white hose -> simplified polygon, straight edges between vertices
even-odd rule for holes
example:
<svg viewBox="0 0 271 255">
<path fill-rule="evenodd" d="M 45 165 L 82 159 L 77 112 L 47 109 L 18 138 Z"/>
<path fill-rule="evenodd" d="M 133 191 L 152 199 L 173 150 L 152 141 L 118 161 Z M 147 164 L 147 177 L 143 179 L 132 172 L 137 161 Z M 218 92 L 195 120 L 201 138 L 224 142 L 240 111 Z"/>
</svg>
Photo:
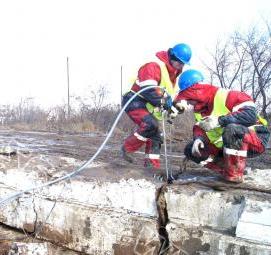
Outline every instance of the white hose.
<svg viewBox="0 0 271 255">
<path fill-rule="evenodd" d="M 27 192 L 43 188 L 65 180 L 69 178 L 73 177 L 79 173 L 90 164 L 92 163 L 94 159 L 98 156 L 108 141 L 112 134 L 117 124 L 123 113 L 128 106 L 134 98 L 143 92 L 152 88 L 158 87 L 155 85 L 152 86 L 149 86 L 144 88 L 137 92 L 129 99 L 121 110 L 114 122 L 108 134 L 105 139 L 96 152 L 92 157 L 77 169 L 72 172 L 68 174 L 58 178 L 52 181 L 39 185 L 27 188 L 21 191 L 15 193 L 5 198 L 0 201 L 0 208 L 4 204 L 8 202 L 10 202 Z"/>
</svg>

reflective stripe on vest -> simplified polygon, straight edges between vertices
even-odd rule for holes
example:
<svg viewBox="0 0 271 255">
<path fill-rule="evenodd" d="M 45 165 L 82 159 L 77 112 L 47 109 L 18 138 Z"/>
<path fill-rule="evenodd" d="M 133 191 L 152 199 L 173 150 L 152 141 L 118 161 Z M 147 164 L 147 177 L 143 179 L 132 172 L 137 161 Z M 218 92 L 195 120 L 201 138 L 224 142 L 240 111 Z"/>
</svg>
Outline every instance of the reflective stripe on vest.
<svg viewBox="0 0 271 255">
<path fill-rule="evenodd" d="M 165 63 L 159 59 L 158 58 L 152 62 L 158 63 L 161 71 L 161 80 L 159 86 L 165 89 L 167 93 L 168 94 L 173 98 L 174 98 L 178 91 L 178 87 L 177 85 L 172 83 Z M 156 119 L 161 120 L 162 120 L 162 115 L 161 111 L 157 111 L 157 107 L 156 107 L 149 103 L 147 103 L 146 106 L 148 110 Z"/>
<path fill-rule="evenodd" d="M 210 115 L 213 115 L 218 117 L 221 116 L 226 115 L 230 112 L 228 108 L 226 106 L 226 101 L 228 93 L 228 91 L 224 89 L 218 89 L 214 98 L 214 102 L 213 109 Z M 220 127 L 218 127 L 206 132 L 207 137 L 209 138 L 210 142 L 218 148 L 220 148 L 223 146 L 222 135 L 224 128 Z M 198 122 L 202 120 L 203 116 L 199 113 L 194 113 L 195 117 L 195 118 Z"/>
</svg>

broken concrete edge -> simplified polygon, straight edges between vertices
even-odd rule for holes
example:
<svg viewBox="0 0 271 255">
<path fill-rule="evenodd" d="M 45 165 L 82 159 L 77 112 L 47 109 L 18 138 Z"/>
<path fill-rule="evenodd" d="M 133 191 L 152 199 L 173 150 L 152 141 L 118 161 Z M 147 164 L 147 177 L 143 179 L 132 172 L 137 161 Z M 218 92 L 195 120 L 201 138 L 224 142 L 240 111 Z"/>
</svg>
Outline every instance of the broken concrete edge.
<svg viewBox="0 0 271 255">
<path fill-rule="evenodd" d="M 33 193 L 36 196 L 42 196 L 49 199 L 54 200 L 56 199 L 62 201 L 100 207 L 109 207 L 120 210 L 125 210 L 141 214 L 145 216 L 153 217 L 157 217 L 157 212 L 155 200 L 155 195 L 157 190 L 163 183 L 155 184 L 143 179 L 135 180 L 131 178 L 127 180 L 122 179 L 118 182 L 105 182 L 101 183 L 98 181 L 85 182 L 76 180 L 63 182 L 52 185 L 39 190 L 34 190 Z M 19 169 L 11 169 L 5 174 L 0 171 L 0 179 L 2 184 L 4 184 L 7 191 L 1 194 L 1 199 L 11 196 L 14 192 L 11 190 L 24 190 L 25 188 L 34 187 L 42 184 L 42 182 L 37 174 L 32 172 L 27 173 Z M 22 196 L 30 196 L 25 194 Z"/>
<path fill-rule="evenodd" d="M 74 251 L 69 250 L 64 247 L 57 246 L 49 242 L 44 242 L 44 240 L 40 240 L 26 233 L 21 230 L 16 229 L 9 226 L 5 226 L 4 224 L 0 224 L 0 254 L 26 254 L 55 255 L 63 255 L 61 254 L 74 255 L 79 253 Z"/>
<path fill-rule="evenodd" d="M 215 192 L 209 188 L 200 188 L 192 185 L 178 186 L 174 185 L 168 187 L 164 195 L 166 199 L 168 218 L 169 222 L 176 222 L 187 226 L 204 227 L 209 230 L 223 233 L 227 235 L 235 236 L 253 242 L 271 245 L 271 217 L 271 194 L 254 194 L 250 191 L 241 191 Z"/>
<path fill-rule="evenodd" d="M 215 231 L 210 230 L 200 226 L 188 226 L 179 222 L 172 222 L 167 225 L 167 231 L 169 234 L 170 240 L 169 254 L 216 254 L 237 255 L 246 254 L 263 255 L 267 255 L 271 254 L 271 246 L 263 244 L 263 243 L 245 240 L 246 239 L 236 237 Z"/>
<path fill-rule="evenodd" d="M 49 241 L 57 245 L 61 245 L 69 249 L 88 254 L 113 254 L 112 248 L 118 250 L 122 247 L 129 250 L 146 250 L 158 249 L 160 245 L 157 230 L 157 218 L 153 219 L 130 213 L 110 211 L 105 208 L 98 209 L 70 203 L 60 202 L 56 203 L 55 208 L 50 215 L 52 202 L 37 197 L 33 198 L 22 198 L 14 203 L 7 206 L 1 213 L 1 221 L 10 226 L 12 226 L 30 233 L 37 234 L 38 239 Z"/>
<path fill-rule="evenodd" d="M 66 254 L 77 254 L 73 252 L 65 250 L 60 250 L 60 247 L 57 247 L 47 242 L 36 241 L 34 242 L 16 242 L 0 244 L 0 254 L 33 254 L 46 255 L 50 255 L 63 254 L 64 251 L 65 253 Z"/>
<path fill-rule="evenodd" d="M 62 254 L 69 255 L 75 255 L 79 253 L 76 251 L 68 250 L 64 248 L 55 245 L 48 242 L 41 241 L 37 240 L 33 241 L 29 240 L 31 241 L 22 242 L 18 241 L 10 242 L 0 242 L 0 254 L 23 254 L 28 255 L 32 254 L 47 255 L 64 255 Z"/>
<path fill-rule="evenodd" d="M 254 240 L 266 244 L 271 245 L 271 216 L 270 218 L 271 212 L 271 205 L 270 201 L 257 201 L 250 199 L 246 199 L 244 209 L 242 214 L 238 222 L 236 230 L 236 236 L 249 240 Z"/>
<path fill-rule="evenodd" d="M 93 181 L 85 182 L 74 179 L 52 185 L 39 190 L 35 190 L 32 192 L 36 195 L 47 197 L 48 199 L 55 200 L 55 199 L 68 202 L 77 203 L 94 206 L 111 207 L 115 209 L 126 210 L 152 217 L 158 217 L 155 199 L 157 190 L 158 190 L 164 185 L 163 183 L 151 182 L 144 179 L 135 180 L 131 178 L 129 179 L 122 179 L 117 182 L 105 182 Z M 42 184 L 44 184 L 37 172 L 32 171 L 28 173 L 23 169 L 10 169 L 5 173 L 0 172 L 0 180 L 6 187 L 16 190 L 20 190 Z M 214 203 L 223 203 L 223 198 L 219 199 L 220 193 L 216 192 L 212 189 L 209 189 L 210 199 L 215 198 Z M 267 175 L 271 171 L 260 171 L 263 180 L 270 179 Z M 178 200 L 178 190 L 175 189 L 172 196 L 172 201 Z M 176 208 L 182 208 L 181 204 L 177 201 L 176 203 L 181 205 L 176 207 L 175 202 L 171 202 L 169 206 L 173 205 Z M 13 194 L 13 192 L 7 193 L 0 197 L 3 198 Z M 177 187 L 181 187 L 181 185 L 176 185 Z M 184 195 L 187 191 L 183 191 Z M 236 221 L 238 218 L 236 214 Z"/>
<path fill-rule="evenodd" d="M 169 187 L 165 195 L 167 204 L 167 208 L 169 220 L 180 220 L 188 224 L 197 226 L 201 225 L 227 232 L 235 228 L 244 207 L 244 196 L 241 195 L 238 197 L 232 194 L 214 191 L 214 190 L 206 188 L 199 188 L 195 186 L 182 186 L 178 185 Z"/>
<path fill-rule="evenodd" d="M 162 254 L 168 250 L 170 243 L 169 245 L 169 240 L 168 233 L 166 229 L 166 227 L 168 223 L 169 222 L 168 217 L 167 205 L 165 197 L 165 193 L 167 189 L 168 184 L 165 184 L 158 189 L 156 193 L 156 203 L 158 215 L 157 225 L 158 235 L 159 233 L 160 246 L 158 252 L 158 254 Z"/>
</svg>

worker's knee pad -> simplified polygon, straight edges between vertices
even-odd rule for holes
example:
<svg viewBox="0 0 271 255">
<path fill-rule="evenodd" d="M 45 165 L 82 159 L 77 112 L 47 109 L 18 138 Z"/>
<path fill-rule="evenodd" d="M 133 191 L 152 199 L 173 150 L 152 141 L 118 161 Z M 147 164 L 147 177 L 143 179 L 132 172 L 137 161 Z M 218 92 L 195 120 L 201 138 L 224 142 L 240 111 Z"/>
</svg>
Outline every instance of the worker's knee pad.
<svg viewBox="0 0 271 255">
<path fill-rule="evenodd" d="M 142 135 L 144 132 L 144 136 L 150 138 L 154 136 L 158 136 L 159 125 L 157 120 L 150 114 L 148 115 L 147 115 L 143 118 L 143 122 L 144 124 L 142 126 L 144 130 L 142 130 Z"/>
<path fill-rule="evenodd" d="M 222 134 L 223 140 L 223 142 L 225 147 L 234 149 L 238 150 L 242 147 L 243 141 L 245 134 L 249 133 L 249 129 L 247 127 L 237 124 L 228 124 L 224 129 L 223 136 Z"/>
</svg>

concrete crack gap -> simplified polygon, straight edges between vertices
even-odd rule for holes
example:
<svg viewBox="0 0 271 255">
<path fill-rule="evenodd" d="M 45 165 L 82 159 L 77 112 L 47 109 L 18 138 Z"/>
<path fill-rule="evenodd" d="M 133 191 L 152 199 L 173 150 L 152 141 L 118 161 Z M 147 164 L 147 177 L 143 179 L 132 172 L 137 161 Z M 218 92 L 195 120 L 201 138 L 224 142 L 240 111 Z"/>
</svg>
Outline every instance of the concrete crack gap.
<svg viewBox="0 0 271 255">
<path fill-rule="evenodd" d="M 161 244 L 158 253 L 160 255 L 165 255 L 167 252 L 170 246 L 168 234 L 166 228 L 167 223 L 168 225 L 169 219 L 168 220 L 167 206 L 165 196 L 165 192 L 167 188 L 167 184 L 165 184 L 157 190 L 156 197 L 156 202 L 158 214 L 158 229 L 160 244 Z"/>
</svg>

